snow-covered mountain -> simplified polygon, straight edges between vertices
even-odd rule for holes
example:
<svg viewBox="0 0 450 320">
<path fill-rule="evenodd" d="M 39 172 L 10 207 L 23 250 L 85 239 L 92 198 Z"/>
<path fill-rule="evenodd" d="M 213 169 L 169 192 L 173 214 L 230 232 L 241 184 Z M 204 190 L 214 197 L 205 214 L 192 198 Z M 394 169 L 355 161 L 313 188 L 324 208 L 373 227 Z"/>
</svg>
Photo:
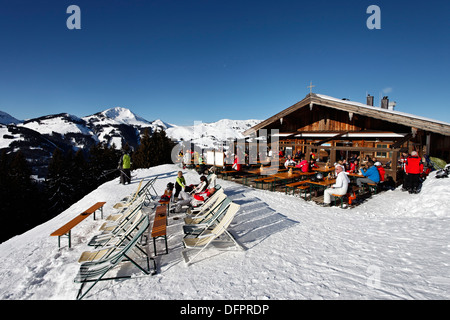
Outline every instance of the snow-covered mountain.
<svg viewBox="0 0 450 320">
<path fill-rule="evenodd" d="M 217 147 L 224 144 L 229 139 L 239 139 L 243 138 L 242 132 L 257 124 L 260 120 L 233 120 L 225 119 L 212 123 L 196 123 L 191 126 L 179 126 L 167 123 L 160 119 L 149 121 L 135 114 L 129 109 L 121 107 L 115 107 L 90 115 L 80 118 L 70 114 L 64 113 L 39 117 L 22 122 L 3 112 L 3 120 L 7 125 L 0 124 L 0 149 L 4 149 L 8 152 L 20 150 L 26 154 L 28 159 L 34 168 L 39 168 L 35 174 L 41 177 L 45 175 L 45 168 L 48 161 L 56 147 L 66 150 L 70 150 L 89 149 L 93 144 L 102 143 L 121 149 L 126 143 L 136 149 L 145 130 L 149 130 L 150 135 L 154 132 L 164 130 L 169 138 L 177 142 L 182 141 L 190 141 L 204 149 Z"/>
<path fill-rule="evenodd" d="M 203 122 L 196 123 L 192 126 L 173 126 L 167 129 L 166 130 L 167 135 L 172 139 L 176 141 L 180 141 L 182 140 L 187 141 L 191 140 L 194 144 L 206 149 L 218 147 L 222 145 L 228 140 L 242 139 L 244 137 L 242 133 L 260 122 L 259 120 L 235 120 L 223 119 L 213 123 L 201 123 Z"/>
<path fill-rule="evenodd" d="M 21 121 L 13 117 L 7 113 L 2 111 L 0 111 L 0 124 L 8 125 L 11 124 L 17 124 L 21 122 Z"/>
</svg>

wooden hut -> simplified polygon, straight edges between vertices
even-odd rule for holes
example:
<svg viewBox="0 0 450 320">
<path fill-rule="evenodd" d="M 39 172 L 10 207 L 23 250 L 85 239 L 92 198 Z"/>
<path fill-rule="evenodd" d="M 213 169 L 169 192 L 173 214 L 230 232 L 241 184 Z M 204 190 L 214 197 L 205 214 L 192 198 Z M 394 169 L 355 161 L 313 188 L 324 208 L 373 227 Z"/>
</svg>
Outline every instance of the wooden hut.
<svg viewBox="0 0 450 320">
<path fill-rule="evenodd" d="M 380 107 L 373 106 L 373 97 L 368 96 L 365 104 L 318 94 L 310 93 L 304 99 L 253 127 L 245 131 L 244 135 L 250 136 L 262 129 L 267 129 L 269 135 L 272 129 L 279 129 L 279 148 L 295 153 L 299 151 L 305 154 L 308 160 L 311 152 L 315 153 L 321 161 L 328 161 L 332 163 L 355 154 L 362 158 L 366 156 L 374 157 L 381 162 L 390 166 L 385 171 L 397 181 L 398 177 L 398 160 L 403 152 L 409 153 L 415 149 L 422 156 L 426 154 L 450 162 L 450 124 L 397 111 L 390 107 L 388 98 L 384 96 Z"/>
</svg>

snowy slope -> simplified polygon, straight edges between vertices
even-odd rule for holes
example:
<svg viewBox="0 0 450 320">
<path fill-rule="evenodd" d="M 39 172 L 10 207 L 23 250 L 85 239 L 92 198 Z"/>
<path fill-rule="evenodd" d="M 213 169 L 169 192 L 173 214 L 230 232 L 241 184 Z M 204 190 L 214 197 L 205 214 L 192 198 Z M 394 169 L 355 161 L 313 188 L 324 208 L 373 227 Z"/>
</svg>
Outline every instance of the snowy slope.
<svg viewBox="0 0 450 320">
<path fill-rule="evenodd" d="M 412 195 L 396 190 L 377 194 L 355 209 L 324 208 L 293 196 L 250 188 L 228 181 L 218 180 L 229 197 L 241 207 L 229 229 L 247 249 L 227 252 L 209 251 L 196 263 L 187 268 L 181 255 L 182 219 L 173 220 L 183 215 L 170 215 L 169 220 L 169 254 L 157 256 L 158 274 L 154 276 L 143 276 L 136 271 L 134 279 L 98 283 L 85 299 L 117 300 L 122 299 L 152 300 L 179 299 L 275 299 L 450 299 L 450 199 L 449 195 L 450 179 L 435 179 L 432 174 L 424 183 L 421 195 Z M 58 251 L 57 239 L 48 235 L 96 201 L 106 201 L 105 217 L 114 211 L 112 207 L 120 198 L 133 192 L 139 179 L 161 175 L 156 184 L 156 190 L 161 193 L 168 182 L 173 182 L 179 167 L 170 164 L 148 169 L 135 171 L 134 183 L 126 186 L 120 185 L 117 179 L 104 184 L 55 218 L 25 233 L 0 244 L 0 299 L 74 299 L 79 286 L 73 282 L 79 267 L 77 260 L 82 252 L 89 249 L 86 244 L 97 231 L 103 220 L 87 219 L 73 230 L 73 247 L 69 250 L 62 239 L 63 247 Z M 187 183 L 198 183 L 198 174 L 185 170 Z M 119 272 L 132 270 L 125 264 Z M 149 251 L 153 252 L 151 241 Z"/>
<path fill-rule="evenodd" d="M 176 126 L 174 125 L 166 130 L 167 135 L 172 139 L 176 141 L 182 140 L 187 141 L 191 140 L 195 144 L 200 146 L 203 148 L 213 148 L 218 147 L 226 143 L 227 140 L 232 139 L 244 139 L 243 132 L 247 130 L 260 122 L 260 120 L 237 120 L 223 119 L 213 123 L 201 123 L 203 122 L 196 123 L 191 126 Z"/>
</svg>

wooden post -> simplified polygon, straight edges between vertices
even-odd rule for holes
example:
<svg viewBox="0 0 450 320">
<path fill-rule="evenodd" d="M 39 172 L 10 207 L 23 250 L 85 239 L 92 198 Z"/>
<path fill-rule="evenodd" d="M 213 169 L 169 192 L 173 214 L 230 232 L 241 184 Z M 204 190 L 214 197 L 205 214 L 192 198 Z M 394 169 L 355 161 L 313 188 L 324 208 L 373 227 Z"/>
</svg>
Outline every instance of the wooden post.
<svg viewBox="0 0 450 320">
<path fill-rule="evenodd" d="M 394 181 L 397 183 L 397 175 L 398 157 L 398 151 L 393 151 L 392 153 L 391 164 L 391 168 Z"/>
</svg>

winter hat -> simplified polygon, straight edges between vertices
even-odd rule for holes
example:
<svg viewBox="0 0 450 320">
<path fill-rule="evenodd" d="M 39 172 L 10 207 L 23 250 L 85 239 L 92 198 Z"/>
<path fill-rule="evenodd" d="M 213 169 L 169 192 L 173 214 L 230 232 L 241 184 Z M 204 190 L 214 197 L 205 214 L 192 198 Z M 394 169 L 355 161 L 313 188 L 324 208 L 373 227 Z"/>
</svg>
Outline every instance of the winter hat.
<svg viewBox="0 0 450 320">
<path fill-rule="evenodd" d="M 379 161 L 375 162 L 374 166 L 375 165 L 376 166 L 381 166 L 382 165 Z"/>
</svg>

